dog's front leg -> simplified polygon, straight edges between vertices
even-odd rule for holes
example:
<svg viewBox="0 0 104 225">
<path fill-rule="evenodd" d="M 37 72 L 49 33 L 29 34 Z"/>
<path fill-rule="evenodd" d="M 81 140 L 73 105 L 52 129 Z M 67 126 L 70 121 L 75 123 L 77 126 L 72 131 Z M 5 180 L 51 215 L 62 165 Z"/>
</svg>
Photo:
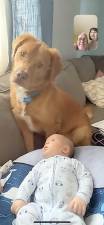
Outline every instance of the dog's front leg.
<svg viewBox="0 0 104 225">
<path fill-rule="evenodd" d="M 24 121 L 22 121 L 22 124 L 19 120 L 20 124 L 19 126 L 24 139 L 25 147 L 26 145 L 26 150 L 29 152 L 33 150 L 34 150 L 34 137 L 33 132 L 31 132 L 28 128 L 28 127 Z"/>
<path fill-rule="evenodd" d="M 33 132 L 30 131 L 27 125 L 24 120 L 22 120 L 17 114 L 16 116 L 16 112 L 15 114 L 13 110 L 13 113 L 14 115 L 18 126 L 24 139 L 24 142 L 26 149 L 28 152 L 34 150 L 34 136 Z"/>
</svg>

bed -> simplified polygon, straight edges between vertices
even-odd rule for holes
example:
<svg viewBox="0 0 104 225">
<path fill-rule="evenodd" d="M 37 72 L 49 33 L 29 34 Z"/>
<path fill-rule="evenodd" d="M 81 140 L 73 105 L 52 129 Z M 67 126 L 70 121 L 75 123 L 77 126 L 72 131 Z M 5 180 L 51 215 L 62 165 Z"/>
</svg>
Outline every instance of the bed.
<svg viewBox="0 0 104 225">
<path fill-rule="evenodd" d="M 86 146 L 84 147 L 78 147 L 75 149 L 75 153 L 74 157 L 78 159 L 84 163 L 87 168 L 91 171 L 93 177 L 94 183 L 94 188 L 93 195 L 90 202 L 89 206 L 87 210 L 85 220 L 87 225 L 103 225 L 104 223 L 103 214 L 104 216 L 104 176 L 103 178 L 104 170 L 104 147 L 98 146 Z M 13 199 L 14 199 L 20 184 L 24 178 L 36 163 L 42 159 L 42 150 L 40 149 L 26 154 L 20 157 L 14 161 L 12 166 L 10 170 L 1 180 L 5 183 L 3 191 L 0 195 L 0 225 L 15 225 L 15 216 L 11 213 L 10 209 Z"/>
</svg>

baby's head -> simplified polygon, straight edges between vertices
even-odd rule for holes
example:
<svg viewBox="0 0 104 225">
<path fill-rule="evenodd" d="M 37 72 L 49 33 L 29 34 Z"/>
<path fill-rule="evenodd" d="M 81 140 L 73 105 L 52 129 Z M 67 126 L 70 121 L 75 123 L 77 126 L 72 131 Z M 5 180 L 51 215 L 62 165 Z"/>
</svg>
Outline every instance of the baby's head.
<svg viewBox="0 0 104 225">
<path fill-rule="evenodd" d="M 57 155 L 60 155 L 65 156 L 72 157 L 73 153 L 73 145 L 72 141 L 68 139 L 68 138 L 63 135 L 58 134 L 54 134 L 50 136 L 47 139 L 43 148 L 43 155 L 46 159 L 47 158 Z"/>
</svg>

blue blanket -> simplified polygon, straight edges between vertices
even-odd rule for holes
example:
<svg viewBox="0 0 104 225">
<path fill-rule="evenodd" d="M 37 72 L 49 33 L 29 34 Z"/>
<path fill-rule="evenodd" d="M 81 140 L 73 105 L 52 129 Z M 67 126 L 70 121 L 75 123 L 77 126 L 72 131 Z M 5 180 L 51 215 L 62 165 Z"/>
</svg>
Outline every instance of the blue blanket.
<svg viewBox="0 0 104 225">
<path fill-rule="evenodd" d="M 99 213 L 100 214 L 104 215 L 104 188 L 94 188 L 93 194 L 89 205 L 87 210 L 86 215 L 87 216 Z"/>
<path fill-rule="evenodd" d="M 0 225 L 12 225 L 12 221 L 16 218 L 15 217 L 11 212 L 10 210 L 12 202 L 15 196 L 19 186 L 25 177 L 32 168 L 32 166 L 30 165 L 19 163 L 14 163 L 14 164 L 6 176 L 2 177 L 5 179 L 3 180 L 7 180 L 4 187 L 3 192 L 4 193 L 0 194 Z"/>
</svg>

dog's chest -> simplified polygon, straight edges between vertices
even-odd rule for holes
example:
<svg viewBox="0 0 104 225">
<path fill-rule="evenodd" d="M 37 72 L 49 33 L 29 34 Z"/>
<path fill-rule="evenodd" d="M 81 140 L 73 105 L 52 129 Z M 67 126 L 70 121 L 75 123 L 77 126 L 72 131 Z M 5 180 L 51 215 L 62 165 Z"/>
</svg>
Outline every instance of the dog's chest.
<svg viewBox="0 0 104 225">
<path fill-rule="evenodd" d="M 23 119 L 27 125 L 29 129 L 33 132 L 40 132 L 40 130 L 38 126 L 37 127 L 35 123 L 33 123 L 31 116 L 28 115 L 25 110 L 22 110 L 21 114 L 20 115 L 21 119 Z"/>
<path fill-rule="evenodd" d="M 23 120 L 24 120 L 28 127 L 32 132 L 39 132 L 40 130 L 38 126 L 35 126 L 37 125 L 33 123 L 32 118 L 27 111 L 28 104 L 21 101 L 25 96 L 27 97 L 25 93 L 25 89 L 24 89 L 20 87 L 17 89 L 17 96 L 20 107 L 20 110 L 17 112 L 19 117 Z"/>
<path fill-rule="evenodd" d="M 39 104 L 35 105 L 33 108 L 31 103 L 27 103 L 27 104 L 21 101 L 21 98 L 22 100 L 24 95 L 25 97 L 25 90 L 24 90 L 20 88 L 17 91 L 17 95 L 18 101 L 20 108 L 17 112 L 19 117 L 23 120 L 24 120 L 28 127 L 32 132 L 40 133 L 43 132 L 47 133 L 49 131 L 47 130 L 52 130 L 52 134 L 53 133 L 59 132 L 62 126 L 62 119 L 60 119 L 59 114 L 57 117 L 56 113 L 50 121 L 50 116 L 48 111 L 47 108 L 42 108 L 41 106 L 41 110 Z"/>
</svg>

